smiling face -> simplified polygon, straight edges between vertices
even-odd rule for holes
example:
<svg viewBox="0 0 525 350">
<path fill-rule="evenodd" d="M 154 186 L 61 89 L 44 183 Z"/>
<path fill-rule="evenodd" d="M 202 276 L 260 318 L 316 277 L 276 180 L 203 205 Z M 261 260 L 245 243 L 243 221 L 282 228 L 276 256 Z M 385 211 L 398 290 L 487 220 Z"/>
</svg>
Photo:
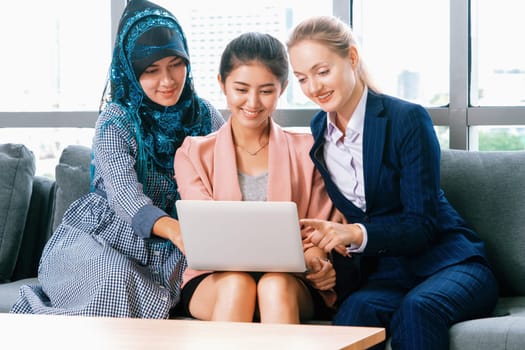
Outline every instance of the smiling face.
<svg viewBox="0 0 525 350">
<path fill-rule="evenodd" d="M 266 127 L 268 119 L 277 108 L 278 100 L 285 88 L 278 79 L 267 67 L 260 63 L 254 62 L 248 64 L 242 64 L 232 70 L 223 83 L 220 76 L 219 81 L 222 90 L 226 97 L 228 107 L 231 111 L 232 123 L 250 128 L 261 128 Z"/>
<path fill-rule="evenodd" d="M 359 58 L 356 48 L 351 47 L 347 56 L 343 57 L 322 44 L 311 40 L 303 40 L 292 46 L 289 50 L 290 62 L 296 77 L 304 94 L 326 112 L 335 112 L 339 115 L 349 117 L 357 106 L 363 90 L 363 84 L 357 73 Z"/>
<path fill-rule="evenodd" d="M 144 92 L 149 99 L 158 104 L 166 107 L 175 105 L 178 101 L 182 93 L 186 79 L 187 70 L 185 60 L 176 56 L 168 56 L 155 62 L 146 68 L 140 76 L 139 81 Z"/>
</svg>

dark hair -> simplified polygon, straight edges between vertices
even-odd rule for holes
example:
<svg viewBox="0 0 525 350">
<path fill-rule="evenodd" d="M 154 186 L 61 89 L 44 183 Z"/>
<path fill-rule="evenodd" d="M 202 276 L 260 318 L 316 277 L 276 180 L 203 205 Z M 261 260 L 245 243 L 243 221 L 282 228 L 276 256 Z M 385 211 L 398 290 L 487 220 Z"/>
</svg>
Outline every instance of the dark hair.
<svg viewBox="0 0 525 350">
<path fill-rule="evenodd" d="M 283 86 L 287 83 L 289 68 L 287 53 L 283 44 L 276 38 L 268 34 L 253 32 L 247 32 L 230 41 L 224 50 L 221 57 L 219 72 L 222 82 L 224 82 L 231 72 L 240 65 L 258 62 L 267 67 L 279 80 Z"/>
</svg>

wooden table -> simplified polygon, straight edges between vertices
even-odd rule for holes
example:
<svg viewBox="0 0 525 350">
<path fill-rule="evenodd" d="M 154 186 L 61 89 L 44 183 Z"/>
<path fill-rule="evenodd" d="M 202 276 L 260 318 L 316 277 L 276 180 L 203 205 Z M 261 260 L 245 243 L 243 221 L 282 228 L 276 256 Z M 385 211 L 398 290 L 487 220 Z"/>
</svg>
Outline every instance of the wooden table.
<svg viewBox="0 0 525 350">
<path fill-rule="evenodd" d="M 7 314 L 0 312 L 0 332 L 4 349 L 88 349 L 92 350 L 105 349 L 226 349 L 286 349 L 311 350 L 334 349 L 365 349 L 384 340 L 385 332 L 383 328 L 351 327 L 324 325 L 284 325 L 251 323 L 211 322 L 191 320 L 166 320 L 60 316 Z"/>
</svg>

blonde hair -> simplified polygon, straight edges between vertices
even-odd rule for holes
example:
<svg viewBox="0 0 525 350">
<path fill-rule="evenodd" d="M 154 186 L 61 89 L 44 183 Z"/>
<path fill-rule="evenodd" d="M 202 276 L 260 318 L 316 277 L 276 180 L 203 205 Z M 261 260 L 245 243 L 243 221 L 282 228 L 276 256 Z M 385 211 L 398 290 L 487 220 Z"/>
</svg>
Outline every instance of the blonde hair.
<svg viewBox="0 0 525 350">
<path fill-rule="evenodd" d="M 348 25 L 338 18 L 333 16 L 314 16 L 299 23 L 293 30 L 287 42 L 287 46 L 288 50 L 299 43 L 305 40 L 311 40 L 319 43 L 325 46 L 338 55 L 342 57 L 347 57 L 351 47 L 355 47 L 358 52 L 360 57 L 357 70 L 359 77 L 368 88 L 376 92 L 380 92 L 373 81 L 359 52 L 359 46 L 349 25 Z"/>
</svg>

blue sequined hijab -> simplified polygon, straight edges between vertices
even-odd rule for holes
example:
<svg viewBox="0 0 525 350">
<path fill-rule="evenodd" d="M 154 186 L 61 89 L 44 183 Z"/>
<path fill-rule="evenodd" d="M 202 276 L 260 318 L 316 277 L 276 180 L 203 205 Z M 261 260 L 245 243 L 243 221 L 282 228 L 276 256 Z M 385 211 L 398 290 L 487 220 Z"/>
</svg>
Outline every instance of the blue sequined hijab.
<svg viewBox="0 0 525 350">
<path fill-rule="evenodd" d="M 109 103 L 117 103 L 127 111 L 126 118 L 132 118 L 121 124 L 131 124 L 134 128 L 138 149 L 136 169 L 139 180 L 144 185 L 144 192 L 148 194 L 148 185 L 147 176 L 153 171 L 164 175 L 176 190 L 176 185 L 173 179 L 173 163 L 175 152 L 187 135 L 205 135 L 211 131 L 210 111 L 194 91 L 187 41 L 182 29 L 176 18 L 167 10 L 151 2 L 142 0 L 131 0 L 126 7 L 120 21 L 108 79 L 101 105 L 101 110 Z M 166 107 L 156 104 L 147 97 L 141 87 L 138 79 L 143 70 L 155 61 L 171 55 L 182 57 L 187 64 L 187 73 L 185 85 L 179 101 L 173 106 Z M 117 125 L 119 121 L 109 121 Z"/>
</svg>

